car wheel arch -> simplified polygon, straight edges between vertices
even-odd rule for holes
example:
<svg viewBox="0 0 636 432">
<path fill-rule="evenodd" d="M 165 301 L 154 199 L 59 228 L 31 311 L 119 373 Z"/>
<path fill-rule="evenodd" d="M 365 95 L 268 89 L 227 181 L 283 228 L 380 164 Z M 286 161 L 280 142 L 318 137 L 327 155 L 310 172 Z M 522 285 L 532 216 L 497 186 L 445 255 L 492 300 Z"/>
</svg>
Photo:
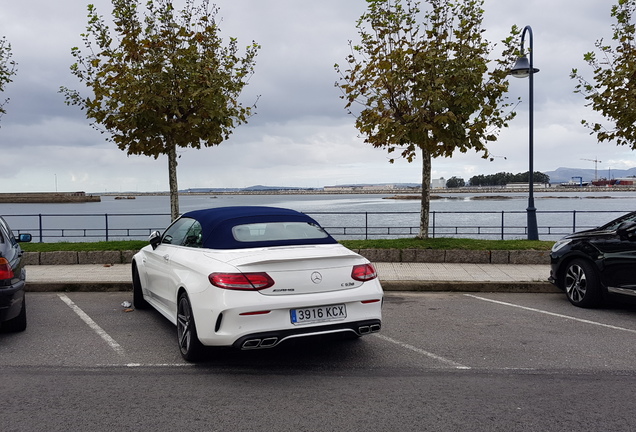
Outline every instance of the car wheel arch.
<svg viewBox="0 0 636 432">
<path fill-rule="evenodd" d="M 202 357 L 204 348 L 199 339 L 196 327 L 196 320 L 188 293 L 183 287 L 178 290 L 176 317 L 177 315 L 177 339 L 182 357 L 188 361 L 194 361 L 198 360 Z M 191 318 L 181 317 L 179 315 L 182 308 L 185 308 L 185 315 L 189 315 Z M 184 304 L 182 305 L 182 299 Z"/>
<path fill-rule="evenodd" d="M 131 265 L 132 280 L 133 304 L 135 308 L 140 310 L 145 309 L 149 309 L 150 305 L 144 297 L 143 294 L 143 289 L 141 279 L 137 265 L 134 259 Z"/>
</svg>

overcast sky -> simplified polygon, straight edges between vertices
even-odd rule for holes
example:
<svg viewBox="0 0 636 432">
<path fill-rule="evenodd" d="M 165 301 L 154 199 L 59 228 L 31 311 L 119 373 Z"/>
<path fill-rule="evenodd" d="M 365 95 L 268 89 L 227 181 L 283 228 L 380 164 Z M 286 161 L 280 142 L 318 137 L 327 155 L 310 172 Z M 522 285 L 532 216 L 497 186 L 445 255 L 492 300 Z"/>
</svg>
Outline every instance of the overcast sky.
<svg viewBox="0 0 636 432">
<path fill-rule="evenodd" d="M 239 126 L 229 140 L 213 148 L 181 150 L 178 169 L 179 189 L 203 187 L 247 187 L 253 185 L 318 187 L 348 183 L 420 183 L 422 161 L 389 163 L 387 152 L 364 143 L 354 126 L 354 118 L 346 113 L 334 83 L 339 79 L 333 64 L 344 64 L 349 40 L 357 37 L 355 22 L 365 10 L 366 0 L 219 0 L 222 38 L 236 37 L 242 47 L 254 40 L 262 46 L 256 61 L 256 71 L 242 98 L 249 105 L 260 95 L 256 114 L 247 125 Z M 82 88 L 68 68 L 73 62 L 71 47 L 82 45 L 80 36 L 87 24 L 86 0 L 32 0 L 26 1 L 0 0 L 0 32 L 12 45 L 13 58 L 18 64 L 17 75 L 1 97 L 11 97 L 6 114 L 0 120 L 0 192 L 59 191 L 115 192 L 168 190 L 167 159 L 127 155 L 93 129 L 79 108 L 66 106 L 58 87 Z M 634 153 L 627 148 L 596 141 L 580 123 L 582 118 L 594 118 L 581 96 L 573 93 L 575 82 L 568 77 L 573 66 L 591 78 L 591 71 L 581 59 L 597 39 L 611 37 L 610 9 L 615 0 L 485 0 L 485 37 L 493 43 L 505 37 L 513 24 L 532 27 L 534 35 L 534 63 L 541 71 L 535 77 L 535 170 L 544 172 L 563 167 L 594 168 L 595 163 L 583 159 L 602 160 L 598 165 L 599 176 L 607 176 L 610 170 L 636 167 Z M 433 178 L 459 176 L 466 180 L 475 175 L 502 172 L 522 173 L 528 170 L 528 80 L 511 78 L 510 99 L 523 98 L 517 117 L 489 148 L 495 159 L 489 163 L 474 152 L 433 160 Z M 112 9 L 110 0 L 92 0 L 102 15 L 109 16 Z"/>
</svg>

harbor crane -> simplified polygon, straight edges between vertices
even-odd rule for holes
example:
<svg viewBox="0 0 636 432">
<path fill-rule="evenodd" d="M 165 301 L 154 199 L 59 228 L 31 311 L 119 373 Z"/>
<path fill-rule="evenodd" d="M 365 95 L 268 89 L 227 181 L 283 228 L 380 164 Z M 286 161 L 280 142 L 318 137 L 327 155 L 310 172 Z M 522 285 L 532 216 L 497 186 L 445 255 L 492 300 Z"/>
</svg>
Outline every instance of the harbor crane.
<svg viewBox="0 0 636 432">
<path fill-rule="evenodd" d="M 595 163 L 595 173 L 594 178 L 595 182 L 597 179 L 598 181 L 597 168 L 598 163 L 602 163 L 603 162 L 597 159 L 586 159 L 582 158 L 581 160 L 590 161 Z"/>
</svg>

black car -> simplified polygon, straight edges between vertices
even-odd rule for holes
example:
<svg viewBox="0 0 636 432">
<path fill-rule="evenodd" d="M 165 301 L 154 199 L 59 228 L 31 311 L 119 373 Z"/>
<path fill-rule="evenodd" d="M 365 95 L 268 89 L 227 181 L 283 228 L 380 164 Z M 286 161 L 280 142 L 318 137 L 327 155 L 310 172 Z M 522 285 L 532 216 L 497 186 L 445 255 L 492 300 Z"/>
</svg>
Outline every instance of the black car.
<svg viewBox="0 0 636 432">
<path fill-rule="evenodd" d="M 551 274 L 549 280 L 559 288 L 564 290 L 570 302 L 578 307 L 592 307 L 599 306 L 609 294 L 620 294 L 636 296 L 636 212 L 631 212 L 600 227 L 568 235 L 554 244 L 551 253 Z"/>
<path fill-rule="evenodd" d="M 25 272 L 21 258 L 23 253 L 18 242 L 27 242 L 31 241 L 31 235 L 23 233 L 16 238 L 13 234 L 5 220 L 0 216 L 0 331 L 7 332 L 17 332 L 25 330 L 27 324 L 24 286 L 25 284 Z"/>
</svg>

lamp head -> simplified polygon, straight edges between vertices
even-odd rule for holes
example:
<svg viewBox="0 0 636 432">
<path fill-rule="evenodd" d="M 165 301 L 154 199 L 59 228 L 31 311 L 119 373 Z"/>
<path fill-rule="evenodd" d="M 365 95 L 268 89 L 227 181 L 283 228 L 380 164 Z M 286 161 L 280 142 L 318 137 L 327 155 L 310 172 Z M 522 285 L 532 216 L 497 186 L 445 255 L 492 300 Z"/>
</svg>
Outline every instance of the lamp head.
<svg viewBox="0 0 636 432">
<path fill-rule="evenodd" d="M 509 74 L 515 77 L 520 78 L 524 78 L 529 76 L 531 72 L 530 64 L 528 59 L 526 55 L 522 55 L 524 56 L 519 57 L 516 62 L 512 69 L 510 70 Z M 532 73 L 536 73 L 539 72 L 539 69 L 532 67 Z"/>
</svg>

